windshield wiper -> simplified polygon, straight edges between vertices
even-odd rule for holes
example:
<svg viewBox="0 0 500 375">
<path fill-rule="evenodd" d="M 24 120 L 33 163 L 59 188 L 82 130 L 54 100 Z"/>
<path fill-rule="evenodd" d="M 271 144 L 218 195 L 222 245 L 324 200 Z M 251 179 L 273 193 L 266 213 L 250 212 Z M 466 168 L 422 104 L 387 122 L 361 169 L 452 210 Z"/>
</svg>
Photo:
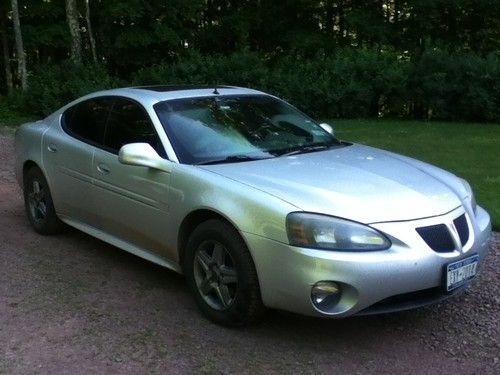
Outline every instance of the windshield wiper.
<svg viewBox="0 0 500 375">
<path fill-rule="evenodd" d="M 296 149 L 279 155 L 280 156 L 290 156 L 305 153 L 320 151 L 326 150 L 336 146 L 335 144 L 317 143 L 319 144 L 306 145 Z"/>
<path fill-rule="evenodd" d="M 207 165 L 214 164 L 231 163 L 260 160 L 267 159 L 270 157 L 255 157 L 247 155 L 232 155 L 225 158 L 219 159 L 214 159 L 197 163 L 194 165 Z"/>
</svg>

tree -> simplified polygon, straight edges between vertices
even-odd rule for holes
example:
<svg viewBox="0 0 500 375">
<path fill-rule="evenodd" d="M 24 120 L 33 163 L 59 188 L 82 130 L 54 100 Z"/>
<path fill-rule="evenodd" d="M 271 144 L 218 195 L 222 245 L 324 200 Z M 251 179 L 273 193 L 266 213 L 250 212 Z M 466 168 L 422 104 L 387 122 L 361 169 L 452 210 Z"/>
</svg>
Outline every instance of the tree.
<svg viewBox="0 0 500 375">
<path fill-rule="evenodd" d="M 2 48 L 3 60 L 5 75 L 6 86 L 8 95 L 12 94 L 13 88 L 13 81 L 10 63 L 10 51 L 7 34 L 6 10 L 0 7 L 0 29 Z"/>
<path fill-rule="evenodd" d="M 23 40 L 21 30 L 19 13 L 18 0 L 11 0 L 12 14 L 13 23 L 15 39 L 16 49 L 16 55 L 18 62 L 18 77 L 21 83 L 21 88 L 24 92 L 27 88 L 28 84 L 27 79 L 26 56 L 23 44 Z"/>
<path fill-rule="evenodd" d="M 95 9 L 93 18 L 95 35 L 100 54 L 106 59 L 108 67 L 113 71 L 125 76 L 143 67 L 158 63 L 164 60 L 172 60 L 193 46 L 194 34 L 199 32 L 199 19 L 204 0 L 152 0 L 148 1 L 136 0 L 107 0 L 95 2 Z"/>
<path fill-rule="evenodd" d="M 72 61 L 76 64 L 82 64 L 82 56 L 81 39 L 79 21 L 79 16 L 75 0 L 66 0 L 66 13 L 67 21 L 71 37 L 71 52 L 70 56 Z"/>
<path fill-rule="evenodd" d="M 90 7 L 89 0 L 85 0 L 85 5 L 86 11 L 85 15 L 87 27 L 87 31 L 89 40 L 90 47 L 94 63 L 97 63 L 97 58 L 95 40 L 92 29 L 90 14 Z"/>
</svg>

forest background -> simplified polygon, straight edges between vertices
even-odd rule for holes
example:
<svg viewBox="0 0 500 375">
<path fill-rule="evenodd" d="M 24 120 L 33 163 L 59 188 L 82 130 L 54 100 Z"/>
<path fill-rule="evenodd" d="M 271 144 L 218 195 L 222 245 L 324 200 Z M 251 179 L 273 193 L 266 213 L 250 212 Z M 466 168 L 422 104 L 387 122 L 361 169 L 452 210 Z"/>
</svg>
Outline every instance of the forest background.
<svg viewBox="0 0 500 375">
<path fill-rule="evenodd" d="M 317 118 L 399 118 L 425 120 L 500 122 L 500 0 L 323 0 L 148 0 L 0 0 L 1 73 L 0 78 L 0 117 L 4 119 L 46 115 L 72 99 L 99 89 L 129 85 L 190 83 L 216 85 L 221 84 L 248 86 L 270 92 L 286 99 Z"/>
</svg>

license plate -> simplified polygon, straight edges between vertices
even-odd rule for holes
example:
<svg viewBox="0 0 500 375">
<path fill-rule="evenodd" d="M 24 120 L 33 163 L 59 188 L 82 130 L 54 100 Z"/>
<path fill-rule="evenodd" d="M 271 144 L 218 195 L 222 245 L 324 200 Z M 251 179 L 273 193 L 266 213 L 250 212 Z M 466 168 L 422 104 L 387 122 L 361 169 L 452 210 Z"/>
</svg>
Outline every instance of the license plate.
<svg viewBox="0 0 500 375">
<path fill-rule="evenodd" d="M 478 255 L 474 255 L 465 259 L 448 264 L 446 268 L 447 272 L 447 278 L 446 276 L 447 284 L 447 291 L 451 291 L 463 285 L 472 278 L 476 275 L 479 257 Z"/>
</svg>

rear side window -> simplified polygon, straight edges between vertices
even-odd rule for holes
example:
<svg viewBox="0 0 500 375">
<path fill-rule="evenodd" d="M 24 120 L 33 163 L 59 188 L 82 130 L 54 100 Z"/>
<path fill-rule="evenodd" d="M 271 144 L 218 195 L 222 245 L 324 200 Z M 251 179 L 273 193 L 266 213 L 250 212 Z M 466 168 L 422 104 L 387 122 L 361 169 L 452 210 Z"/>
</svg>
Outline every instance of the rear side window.
<svg viewBox="0 0 500 375">
<path fill-rule="evenodd" d="M 70 108 L 65 111 L 62 118 L 62 125 L 64 130 L 72 136 L 81 140 L 87 142 L 97 145 L 102 145 L 106 121 L 113 101 L 113 98 L 97 98 L 81 102 Z"/>
<path fill-rule="evenodd" d="M 104 145 L 106 149 L 116 154 L 124 144 L 141 142 L 150 144 L 157 152 L 161 156 L 165 158 L 166 154 L 160 140 L 148 115 L 141 105 L 133 101 L 118 97 L 115 101 L 108 118 L 105 134 Z"/>
</svg>

